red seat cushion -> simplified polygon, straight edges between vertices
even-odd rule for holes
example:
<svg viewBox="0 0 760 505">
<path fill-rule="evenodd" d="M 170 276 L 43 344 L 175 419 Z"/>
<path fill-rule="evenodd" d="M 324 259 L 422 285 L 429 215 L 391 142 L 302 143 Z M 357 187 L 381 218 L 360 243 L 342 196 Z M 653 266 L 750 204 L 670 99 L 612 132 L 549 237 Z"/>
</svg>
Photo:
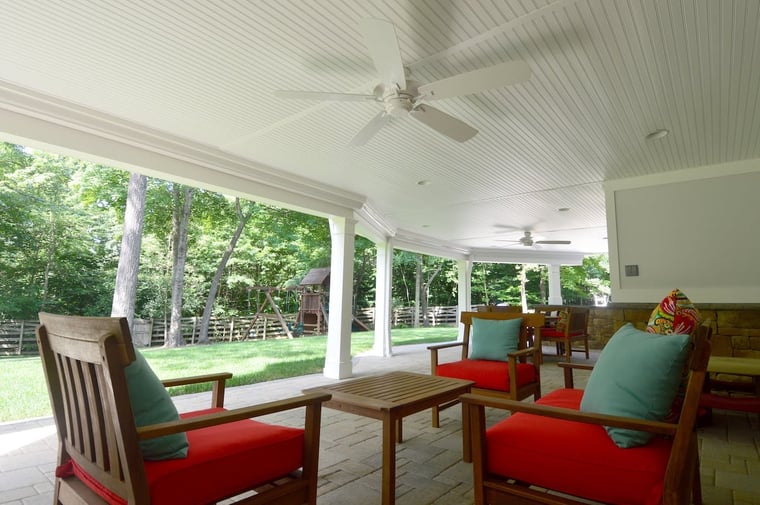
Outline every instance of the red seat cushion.
<svg viewBox="0 0 760 505">
<path fill-rule="evenodd" d="M 553 328 L 547 328 L 541 328 L 541 338 L 564 338 L 565 336 L 564 331 L 559 331 Z M 584 334 L 583 330 L 578 330 L 580 331 L 569 332 L 570 337 L 576 336 L 580 336 Z"/>
<path fill-rule="evenodd" d="M 663 488 L 663 479 L 670 452 L 671 441 L 658 436 L 645 446 L 623 449 L 617 447 L 601 426 L 520 413 L 516 413 L 487 430 L 488 459 L 487 463 L 489 472 L 569 494 L 610 504 L 659 504 Z M 541 398 L 536 403 L 579 410 L 583 390 L 559 389 Z"/>
<path fill-rule="evenodd" d="M 471 380 L 475 382 L 474 387 L 509 392 L 509 373 L 508 362 L 483 360 L 472 360 L 471 359 L 437 365 L 436 375 L 445 377 Z M 518 363 L 516 367 L 517 373 L 517 383 L 519 387 L 536 381 L 537 374 L 535 366 L 529 363 Z"/>
<path fill-rule="evenodd" d="M 250 488 L 288 474 L 302 467 L 304 431 L 298 428 L 271 425 L 252 420 L 244 420 L 187 432 L 189 447 L 187 458 L 158 461 L 144 461 L 152 504 L 207 504 L 242 492 Z M 102 487 L 76 465 L 73 473 L 111 504 L 122 505 L 126 502 Z M 216 412 L 225 409 L 208 409 L 184 414 L 179 417 L 186 418 Z"/>
</svg>

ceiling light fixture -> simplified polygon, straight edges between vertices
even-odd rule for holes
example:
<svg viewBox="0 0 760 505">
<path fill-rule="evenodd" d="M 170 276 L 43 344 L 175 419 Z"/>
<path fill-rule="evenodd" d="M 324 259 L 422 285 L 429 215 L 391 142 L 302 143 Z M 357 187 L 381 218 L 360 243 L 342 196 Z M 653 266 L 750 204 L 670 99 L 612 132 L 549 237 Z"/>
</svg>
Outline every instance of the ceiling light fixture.
<svg viewBox="0 0 760 505">
<path fill-rule="evenodd" d="M 560 212 L 566 212 L 570 210 L 570 208 L 568 207 L 564 207 L 556 209 L 558 210 L 556 211 Z"/>
<path fill-rule="evenodd" d="M 650 141 L 659 139 L 663 138 L 669 134 L 669 130 L 665 129 L 658 129 L 654 131 L 653 131 L 647 135 L 646 134 L 645 140 Z"/>
<path fill-rule="evenodd" d="M 431 181 L 429 180 L 419 180 L 417 183 L 417 185 L 422 186 L 426 186 L 431 184 Z"/>
</svg>

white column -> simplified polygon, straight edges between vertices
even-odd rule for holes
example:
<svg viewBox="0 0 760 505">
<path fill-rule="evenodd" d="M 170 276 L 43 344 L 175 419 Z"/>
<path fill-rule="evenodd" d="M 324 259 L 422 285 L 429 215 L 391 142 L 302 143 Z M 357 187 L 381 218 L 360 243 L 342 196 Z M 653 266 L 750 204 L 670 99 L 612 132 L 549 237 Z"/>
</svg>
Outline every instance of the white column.
<svg viewBox="0 0 760 505">
<path fill-rule="evenodd" d="M 392 295 L 391 291 L 392 281 L 393 247 L 392 239 L 388 238 L 385 242 L 376 243 L 377 256 L 376 261 L 376 284 L 374 344 L 372 353 L 379 356 L 388 357 L 392 355 L 391 334 L 391 305 Z"/>
<path fill-rule="evenodd" d="M 354 248 L 355 220 L 344 218 L 331 217 L 329 221 L 331 236 L 331 256 L 330 289 L 327 348 L 324 371 L 325 377 L 336 379 L 348 378 L 352 376 L 351 347 L 352 312 L 351 308 Z"/>
<path fill-rule="evenodd" d="M 560 266 L 559 264 L 548 264 L 549 282 L 549 290 L 548 305 L 563 305 L 561 293 Z"/>
<path fill-rule="evenodd" d="M 457 323 L 459 330 L 459 339 L 463 339 L 463 326 L 459 324 L 460 320 L 460 315 L 462 311 L 470 311 L 472 306 L 471 289 L 471 279 L 473 264 L 472 260 L 457 260 L 458 278 L 458 302 Z"/>
</svg>

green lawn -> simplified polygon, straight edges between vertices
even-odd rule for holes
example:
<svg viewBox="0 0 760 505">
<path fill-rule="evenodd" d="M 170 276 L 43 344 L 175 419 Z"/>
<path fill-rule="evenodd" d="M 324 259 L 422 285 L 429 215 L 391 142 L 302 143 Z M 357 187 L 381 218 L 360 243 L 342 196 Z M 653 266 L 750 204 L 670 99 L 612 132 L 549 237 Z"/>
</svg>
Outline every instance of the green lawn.
<svg viewBox="0 0 760 505">
<path fill-rule="evenodd" d="M 326 335 L 293 339 L 221 343 L 208 346 L 189 346 L 177 349 L 151 348 L 142 351 L 157 375 L 163 379 L 223 371 L 232 372 L 234 377 L 227 383 L 229 387 L 322 372 L 326 346 Z M 51 415 L 47 391 L 39 357 L 0 357 L 0 422 Z M 394 346 L 411 344 L 443 342 L 457 339 L 456 327 L 438 327 L 422 329 L 393 329 L 392 340 Z M 356 355 L 372 349 L 374 332 L 352 333 L 352 354 Z M 198 385 L 171 389 L 172 395 L 203 391 Z"/>
</svg>

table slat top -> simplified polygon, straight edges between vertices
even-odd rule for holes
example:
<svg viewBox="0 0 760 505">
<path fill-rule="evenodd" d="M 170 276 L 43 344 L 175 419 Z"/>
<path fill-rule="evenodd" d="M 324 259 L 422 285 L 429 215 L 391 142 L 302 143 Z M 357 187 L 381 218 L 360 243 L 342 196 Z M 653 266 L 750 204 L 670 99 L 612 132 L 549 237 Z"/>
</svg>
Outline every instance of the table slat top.
<svg viewBox="0 0 760 505">
<path fill-rule="evenodd" d="M 330 385 L 309 389 L 304 391 L 321 391 L 333 394 L 332 402 L 343 401 L 362 406 L 379 409 L 395 407 L 412 404 L 433 396 L 467 388 L 475 383 L 471 381 L 407 372 L 391 372 L 386 374 L 364 377 Z"/>
</svg>

